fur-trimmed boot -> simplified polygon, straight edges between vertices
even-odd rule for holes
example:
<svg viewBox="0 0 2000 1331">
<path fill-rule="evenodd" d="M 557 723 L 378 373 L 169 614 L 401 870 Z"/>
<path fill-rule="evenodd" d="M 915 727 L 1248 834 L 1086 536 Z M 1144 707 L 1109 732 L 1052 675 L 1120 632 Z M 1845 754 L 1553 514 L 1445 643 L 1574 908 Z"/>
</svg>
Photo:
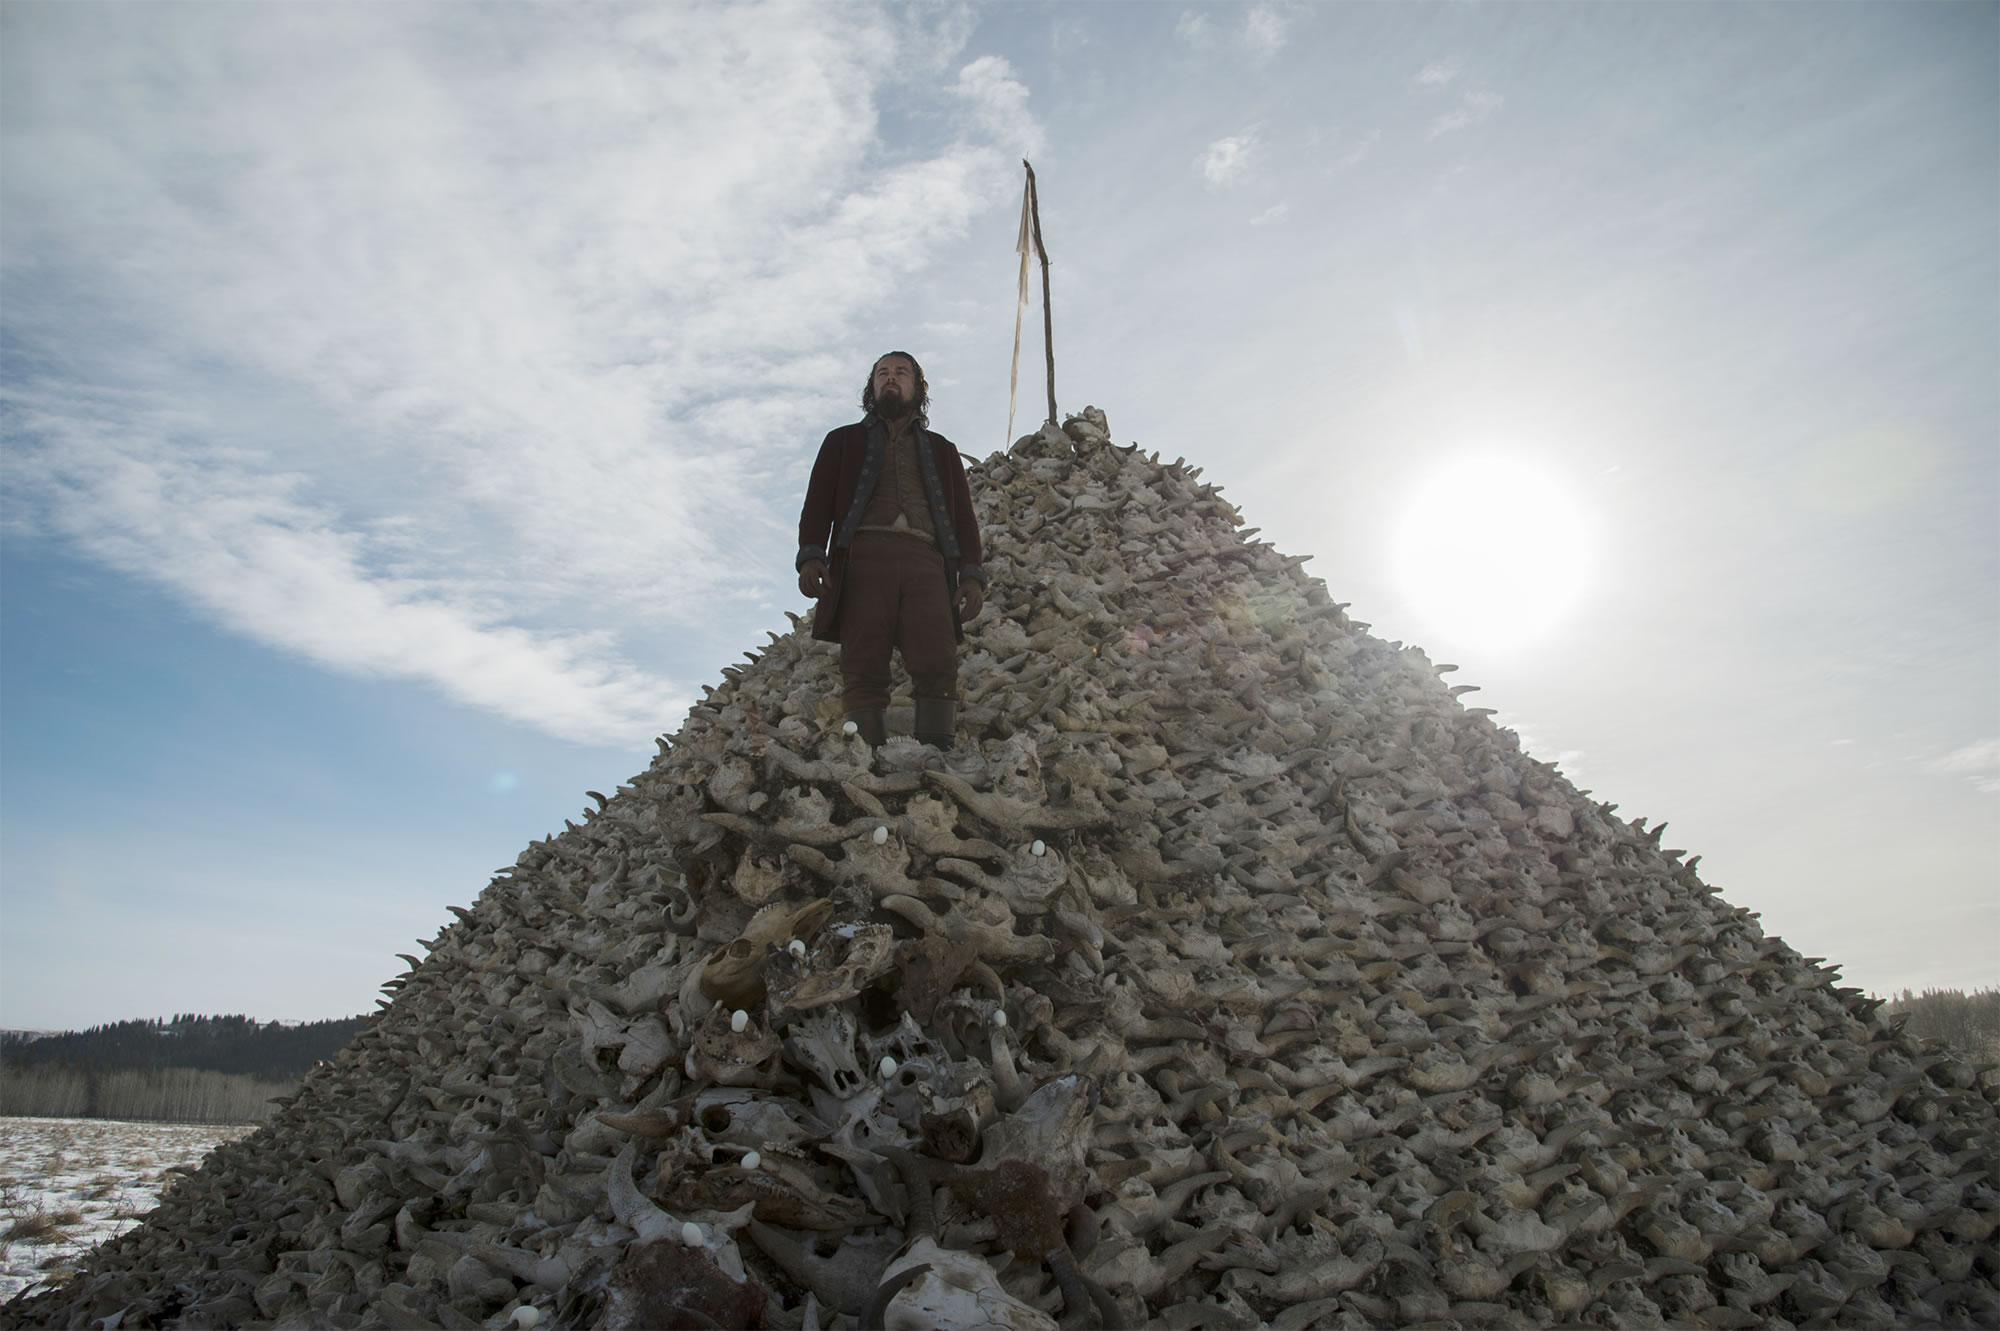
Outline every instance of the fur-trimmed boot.
<svg viewBox="0 0 2000 1331">
<path fill-rule="evenodd" d="M 953 748 L 955 741 L 956 716 L 957 704 L 955 700 L 918 697 L 914 699 L 913 736 L 920 742 L 947 752 Z"/>
<path fill-rule="evenodd" d="M 859 734 L 872 748 L 882 746 L 886 741 L 886 713 L 884 709 L 877 708 L 848 712 L 844 719 L 855 724 Z"/>
</svg>

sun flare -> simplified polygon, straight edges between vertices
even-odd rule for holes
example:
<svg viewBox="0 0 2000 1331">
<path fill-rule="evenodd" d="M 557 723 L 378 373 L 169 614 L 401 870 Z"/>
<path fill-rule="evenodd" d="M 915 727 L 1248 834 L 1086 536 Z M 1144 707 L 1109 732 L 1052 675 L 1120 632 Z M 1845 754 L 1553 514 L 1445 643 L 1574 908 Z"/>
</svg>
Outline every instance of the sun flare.
<svg viewBox="0 0 2000 1331">
<path fill-rule="evenodd" d="M 1525 645 L 1545 635 L 1573 609 L 1587 585 L 1591 568 L 1590 525 L 1584 508 L 1560 473 L 1542 464 L 1505 456 L 1479 455 L 1449 461 L 1425 478 L 1403 514 L 1396 541 L 1398 582 L 1406 598 L 1430 629 L 1462 645 L 1499 650 Z"/>
</svg>

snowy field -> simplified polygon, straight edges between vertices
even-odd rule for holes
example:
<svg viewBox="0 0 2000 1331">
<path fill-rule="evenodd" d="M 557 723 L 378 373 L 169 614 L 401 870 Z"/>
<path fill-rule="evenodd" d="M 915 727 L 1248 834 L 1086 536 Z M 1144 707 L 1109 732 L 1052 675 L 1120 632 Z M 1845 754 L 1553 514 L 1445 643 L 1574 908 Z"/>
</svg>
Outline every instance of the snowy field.
<svg viewBox="0 0 2000 1331">
<path fill-rule="evenodd" d="M 185 1124 L 84 1119 L 0 1117 L 0 1301 L 66 1280 L 90 1249 L 132 1227 L 154 1206 L 173 1172 L 193 1169 L 213 1146 L 247 1135 L 255 1124 Z"/>
</svg>

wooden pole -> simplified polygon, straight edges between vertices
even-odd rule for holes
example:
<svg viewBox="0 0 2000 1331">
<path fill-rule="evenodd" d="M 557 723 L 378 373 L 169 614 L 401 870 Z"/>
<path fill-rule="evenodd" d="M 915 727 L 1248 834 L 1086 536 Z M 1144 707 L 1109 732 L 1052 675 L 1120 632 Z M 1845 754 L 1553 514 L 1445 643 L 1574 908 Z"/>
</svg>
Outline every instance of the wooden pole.
<svg viewBox="0 0 2000 1331">
<path fill-rule="evenodd" d="M 1023 164 L 1027 171 L 1028 192 L 1034 247 L 1040 255 L 1044 303 L 1045 355 L 1047 366 L 1048 425 L 1058 424 L 1052 342 L 1052 314 L 1050 304 L 1049 260 L 1043 245 L 1039 221 L 1038 196 L 1032 165 L 1024 159 Z"/>
</svg>

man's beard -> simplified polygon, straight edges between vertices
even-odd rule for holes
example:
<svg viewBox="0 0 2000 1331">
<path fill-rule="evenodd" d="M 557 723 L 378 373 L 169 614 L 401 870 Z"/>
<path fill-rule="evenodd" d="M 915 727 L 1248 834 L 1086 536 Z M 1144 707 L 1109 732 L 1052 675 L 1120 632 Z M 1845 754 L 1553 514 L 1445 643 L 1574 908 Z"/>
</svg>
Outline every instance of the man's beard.
<svg viewBox="0 0 2000 1331">
<path fill-rule="evenodd" d="M 888 420 L 898 420 L 913 413 L 914 403 L 893 390 L 877 396 L 874 406 L 877 414 Z"/>
</svg>

